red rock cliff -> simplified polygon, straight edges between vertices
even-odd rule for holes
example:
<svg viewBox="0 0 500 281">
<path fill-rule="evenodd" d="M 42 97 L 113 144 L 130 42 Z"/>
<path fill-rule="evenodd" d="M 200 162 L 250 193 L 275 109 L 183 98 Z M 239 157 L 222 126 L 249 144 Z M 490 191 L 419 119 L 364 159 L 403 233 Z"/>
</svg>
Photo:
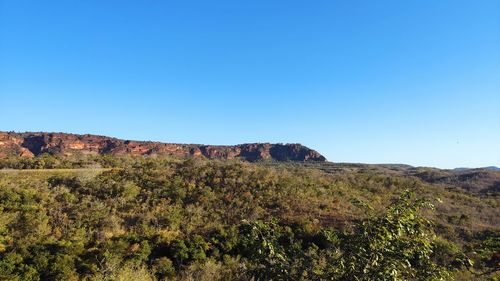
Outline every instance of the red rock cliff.
<svg viewBox="0 0 500 281">
<path fill-rule="evenodd" d="M 145 141 L 138 141 L 122 140 L 109 137 L 93 135 L 83 135 L 60 133 L 29 132 L 25 133 L 0 132 L 0 157 L 17 156 L 33 157 L 45 153 L 60 155 L 104 154 L 119 155 L 151 155 L 185 157 L 203 157 L 211 159 L 233 159 L 238 158 L 248 161 L 268 160 L 285 161 L 326 161 L 325 157 L 313 150 L 299 144 L 280 144 L 258 143 L 229 146 L 200 145 L 190 144 L 175 144 Z"/>
</svg>

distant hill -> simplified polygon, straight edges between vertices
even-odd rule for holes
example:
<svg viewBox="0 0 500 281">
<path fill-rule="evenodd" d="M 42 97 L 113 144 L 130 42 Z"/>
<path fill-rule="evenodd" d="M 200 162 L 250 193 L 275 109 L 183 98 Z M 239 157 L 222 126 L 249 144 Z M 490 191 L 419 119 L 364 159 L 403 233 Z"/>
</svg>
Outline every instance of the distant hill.
<svg viewBox="0 0 500 281">
<path fill-rule="evenodd" d="M 496 171 L 500 171 L 500 168 L 495 166 L 490 166 L 482 168 L 484 169 Z"/>
<path fill-rule="evenodd" d="M 0 157 L 16 156 L 33 157 L 46 153 L 54 155 L 62 155 L 66 156 L 77 155 L 97 155 L 101 154 L 122 155 L 168 156 L 183 157 L 196 157 L 227 160 L 236 158 L 248 161 L 268 160 L 283 161 L 316 161 L 323 162 L 327 159 L 316 151 L 299 144 L 281 144 L 259 143 L 244 144 L 229 146 L 189 144 L 178 144 L 144 141 L 123 140 L 111 137 L 86 134 L 84 135 L 61 133 L 33 132 L 20 133 L 12 132 L 0 132 Z"/>
<path fill-rule="evenodd" d="M 462 167 L 453 169 L 453 171 L 458 171 L 456 172 L 471 170 L 477 169 L 481 169 L 495 171 L 500 171 L 500 168 L 495 166 L 486 166 L 488 167 L 474 168 L 468 168 Z"/>
</svg>

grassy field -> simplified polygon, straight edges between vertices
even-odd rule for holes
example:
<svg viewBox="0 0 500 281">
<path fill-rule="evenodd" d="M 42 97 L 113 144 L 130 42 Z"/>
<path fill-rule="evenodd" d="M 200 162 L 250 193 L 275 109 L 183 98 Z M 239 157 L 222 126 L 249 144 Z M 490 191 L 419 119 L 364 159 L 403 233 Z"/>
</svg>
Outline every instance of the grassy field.
<svg viewBox="0 0 500 281">
<path fill-rule="evenodd" d="M 33 174 L 47 175 L 64 174 L 68 174 L 68 175 L 81 173 L 85 173 L 96 174 L 106 171 L 111 170 L 111 168 L 65 168 L 59 169 L 55 168 L 53 169 L 0 169 L 0 173 L 10 175 L 10 174 L 14 175 Z"/>
</svg>

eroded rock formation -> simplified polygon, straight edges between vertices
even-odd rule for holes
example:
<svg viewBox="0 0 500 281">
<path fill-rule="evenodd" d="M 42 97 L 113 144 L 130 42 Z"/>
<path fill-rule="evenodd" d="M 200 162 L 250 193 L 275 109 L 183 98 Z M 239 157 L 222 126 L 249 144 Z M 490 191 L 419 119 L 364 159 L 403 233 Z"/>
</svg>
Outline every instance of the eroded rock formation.
<svg viewBox="0 0 500 281">
<path fill-rule="evenodd" d="M 123 140 L 110 137 L 85 134 L 83 135 L 60 133 L 30 132 L 25 133 L 5 132 L 0 132 L 0 157 L 16 156 L 33 157 L 45 153 L 68 156 L 73 155 L 103 154 L 120 155 L 150 155 L 182 157 L 203 157 L 211 159 L 233 159 L 238 158 L 248 161 L 268 160 L 285 161 L 326 161 L 325 157 L 313 150 L 299 144 L 279 144 L 261 143 L 243 144 L 231 146 L 200 145 L 194 144 L 176 144 L 156 142 Z"/>
</svg>

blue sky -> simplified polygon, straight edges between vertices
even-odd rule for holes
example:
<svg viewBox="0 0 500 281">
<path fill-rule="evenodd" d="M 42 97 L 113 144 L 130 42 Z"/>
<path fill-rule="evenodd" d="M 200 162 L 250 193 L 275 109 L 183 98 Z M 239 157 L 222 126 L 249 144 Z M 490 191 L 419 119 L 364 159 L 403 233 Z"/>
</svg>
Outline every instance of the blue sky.
<svg viewBox="0 0 500 281">
<path fill-rule="evenodd" d="M 333 162 L 404 163 L 418 166 L 457 167 L 500 166 L 500 2 L 496 0 L 346 1 L 114 1 L 110 0 L 62 1 L 0 0 L 0 130 L 31 131 L 56 131 L 99 134 L 131 139 L 186 143 L 231 144 L 250 142 L 298 142 L 318 150 Z"/>
</svg>

